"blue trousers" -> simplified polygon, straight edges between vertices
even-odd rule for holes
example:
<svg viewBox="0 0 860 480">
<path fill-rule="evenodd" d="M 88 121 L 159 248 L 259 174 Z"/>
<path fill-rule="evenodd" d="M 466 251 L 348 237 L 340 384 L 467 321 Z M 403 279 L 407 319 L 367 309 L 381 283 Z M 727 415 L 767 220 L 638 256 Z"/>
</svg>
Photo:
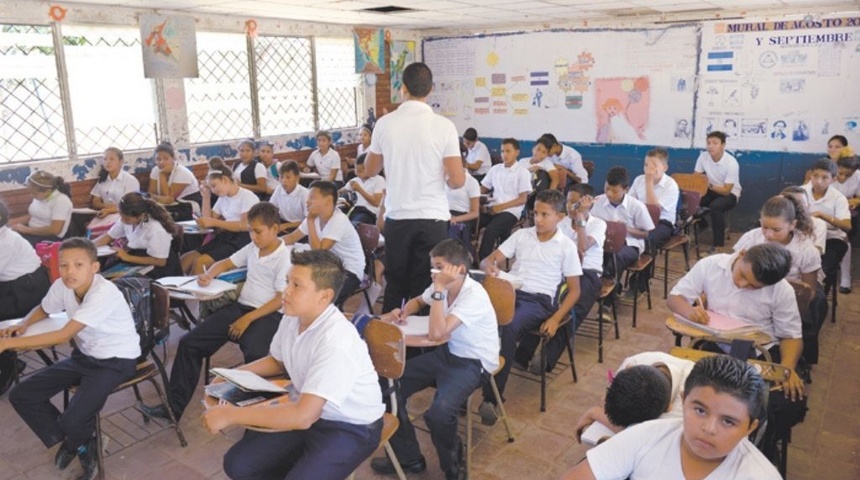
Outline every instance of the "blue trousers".
<svg viewBox="0 0 860 480">
<path fill-rule="evenodd" d="M 247 430 L 242 439 L 231 447 L 224 456 L 223 466 L 225 474 L 233 480 L 307 480 L 344 480 L 368 457 L 379 447 L 383 421 L 380 419 L 368 425 L 356 425 L 342 422 L 319 419 L 309 429 L 272 433 L 266 433 Z"/>
<path fill-rule="evenodd" d="M 43 369 L 27 377 L 10 392 L 9 399 L 16 411 L 47 448 L 65 440 L 65 449 L 72 452 L 93 436 L 95 421 L 108 396 L 117 386 L 131 378 L 135 372 L 136 360 L 119 358 L 97 359 L 86 355 L 75 349 L 70 357 Z M 60 412 L 51 402 L 51 398 L 60 392 L 73 386 L 78 387 L 64 412 Z"/>
<path fill-rule="evenodd" d="M 398 397 L 398 414 L 400 425 L 390 442 L 400 462 L 408 463 L 422 458 L 415 432 L 406 408 L 406 402 L 411 395 L 427 388 L 435 386 L 436 390 L 432 404 L 424 417 L 439 457 L 440 466 L 443 472 L 456 472 L 459 467 L 460 442 L 457 431 L 459 410 L 465 403 L 469 395 L 481 385 L 482 366 L 480 360 L 462 358 L 450 353 L 447 345 L 443 345 L 430 352 L 411 358 L 407 361 L 404 374 L 400 380 L 400 393 Z"/>
</svg>

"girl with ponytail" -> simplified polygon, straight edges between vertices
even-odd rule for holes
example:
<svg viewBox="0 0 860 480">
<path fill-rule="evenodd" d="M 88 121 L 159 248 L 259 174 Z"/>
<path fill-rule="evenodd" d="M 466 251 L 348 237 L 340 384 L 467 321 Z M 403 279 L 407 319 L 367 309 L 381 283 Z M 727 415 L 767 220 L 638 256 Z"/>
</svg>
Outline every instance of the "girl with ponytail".
<svg viewBox="0 0 860 480">
<path fill-rule="evenodd" d="M 26 185 L 33 198 L 28 210 L 27 216 L 16 219 L 12 228 L 19 233 L 33 245 L 41 241 L 59 241 L 65 236 L 70 223 L 73 206 L 69 196 L 70 190 L 69 185 L 64 182 L 63 178 L 39 169 L 27 178 Z"/>
<path fill-rule="evenodd" d="M 125 247 L 114 247 L 118 259 L 123 262 L 136 265 L 148 265 L 156 267 L 146 275 L 153 279 L 181 274 L 178 252 L 178 246 L 174 242 L 175 225 L 170 215 L 161 205 L 137 192 L 132 192 L 123 196 L 118 205 L 121 221 L 114 224 L 107 233 L 94 240 L 97 246 L 109 245 L 115 240 L 123 238 L 127 240 Z"/>
<path fill-rule="evenodd" d="M 117 205 L 125 194 L 140 191 L 140 184 L 137 178 L 123 169 L 123 152 L 115 147 L 109 147 L 104 152 L 102 165 L 98 175 L 98 180 L 91 193 L 93 209 L 99 210 L 98 217 L 103 218 L 118 211 Z"/>
</svg>

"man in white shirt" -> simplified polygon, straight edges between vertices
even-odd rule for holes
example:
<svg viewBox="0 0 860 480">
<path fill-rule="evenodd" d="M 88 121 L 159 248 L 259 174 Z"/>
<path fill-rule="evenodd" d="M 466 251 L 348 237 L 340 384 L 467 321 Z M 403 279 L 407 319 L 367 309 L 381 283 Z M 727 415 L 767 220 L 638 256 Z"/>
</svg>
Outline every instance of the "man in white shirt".
<svg viewBox="0 0 860 480">
<path fill-rule="evenodd" d="M 708 179 L 708 192 L 701 198 L 701 206 L 710 208 L 709 215 L 713 232 L 713 245 L 708 254 L 713 253 L 724 246 L 726 233 L 725 212 L 734 208 L 740 197 L 742 188 L 739 179 L 739 165 L 737 161 L 732 155 L 725 152 L 726 135 L 719 131 L 712 131 L 707 136 L 707 151 L 701 153 L 697 159 L 694 169 L 695 172 L 705 174 Z"/>
<path fill-rule="evenodd" d="M 458 135 L 453 122 L 433 112 L 426 100 L 433 86 L 432 72 L 424 63 L 412 63 L 404 69 L 401 91 L 405 100 L 395 111 L 385 115 L 377 121 L 365 165 L 369 176 L 378 175 L 384 166 L 387 184 L 384 203 L 385 211 L 386 256 L 385 275 L 387 281 L 383 311 L 391 311 L 404 300 L 418 295 L 429 285 L 430 275 L 429 250 L 447 237 L 449 214 L 444 185 L 459 189 L 465 181 Z"/>
<path fill-rule="evenodd" d="M 502 155 L 503 163 L 493 166 L 483 180 L 481 186 L 482 193 L 492 192 L 491 200 L 482 211 L 479 222 L 484 231 L 478 252 L 479 260 L 491 254 L 496 247 L 497 242 L 501 242 L 510 235 L 511 230 L 521 216 L 529 194 L 532 190 L 530 172 L 517 161 L 519 154 L 519 142 L 511 138 L 502 139 Z"/>
<path fill-rule="evenodd" d="M 676 213 L 680 192 L 678 185 L 672 177 L 667 175 L 669 154 L 667 150 L 660 148 L 654 148 L 646 154 L 644 166 L 644 174 L 637 176 L 632 185 L 629 194 L 647 205 L 654 205 L 660 209 L 659 221 L 655 224 L 655 228 L 650 232 L 648 237 L 651 247 L 655 251 L 668 241 L 672 236 L 676 219 Z"/>
<path fill-rule="evenodd" d="M 549 151 L 550 159 L 559 171 L 561 179 L 560 185 L 567 185 L 571 183 L 589 183 L 589 178 L 588 173 L 584 166 L 581 154 L 571 147 L 561 144 L 553 134 L 549 133 L 545 133 L 540 137 L 550 141 L 552 145 Z"/>
<path fill-rule="evenodd" d="M 467 150 L 465 159 L 466 163 L 466 167 L 479 183 L 483 179 L 492 166 L 491 154 L 485 144 L 478 139 L 478 135 L 476 129 L 470 127 L 466 129 L 463 135 L 463 143 Z"/>
</svg>

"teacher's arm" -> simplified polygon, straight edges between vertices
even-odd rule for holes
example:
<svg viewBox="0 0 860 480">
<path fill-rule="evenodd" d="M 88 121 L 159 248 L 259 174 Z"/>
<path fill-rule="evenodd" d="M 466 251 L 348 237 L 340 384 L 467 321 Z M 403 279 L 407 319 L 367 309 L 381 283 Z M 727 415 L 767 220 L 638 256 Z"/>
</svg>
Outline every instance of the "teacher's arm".
<svg viewBox="0 0 860 480">
<path fill-rule="evenodd" d="M 465 183 L 465 171 L 462 166 L 462 160 L 460 156 L 452 156 L 450 157 L 444 157 L 443 162 L 447 179 L 446 182 L 451 189 L 456 189 L 462 187 Z"/>
</svg>

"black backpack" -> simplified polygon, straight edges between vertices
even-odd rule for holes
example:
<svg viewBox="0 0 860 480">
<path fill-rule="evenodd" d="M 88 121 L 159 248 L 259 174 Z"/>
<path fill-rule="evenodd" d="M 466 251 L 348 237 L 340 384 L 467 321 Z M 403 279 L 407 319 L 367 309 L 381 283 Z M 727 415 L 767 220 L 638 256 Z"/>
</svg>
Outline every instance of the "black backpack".
<svg viewBox="0 0 860 480">
<path fill-rule="evenodd" d="M 152 321 L 152 317 L 151 312 L 152 308 L 151 287 L 152 279 L 142 276 L 126 276 L 114 280 L 114 284 L 119 288 L 130 308 L 135 325 L 135 329 L 139 336 L 141 352 L 141 358 L 146 357 L 150 352 L 154 344 L 152 340 L 154 327 Z"/>
</svg>

